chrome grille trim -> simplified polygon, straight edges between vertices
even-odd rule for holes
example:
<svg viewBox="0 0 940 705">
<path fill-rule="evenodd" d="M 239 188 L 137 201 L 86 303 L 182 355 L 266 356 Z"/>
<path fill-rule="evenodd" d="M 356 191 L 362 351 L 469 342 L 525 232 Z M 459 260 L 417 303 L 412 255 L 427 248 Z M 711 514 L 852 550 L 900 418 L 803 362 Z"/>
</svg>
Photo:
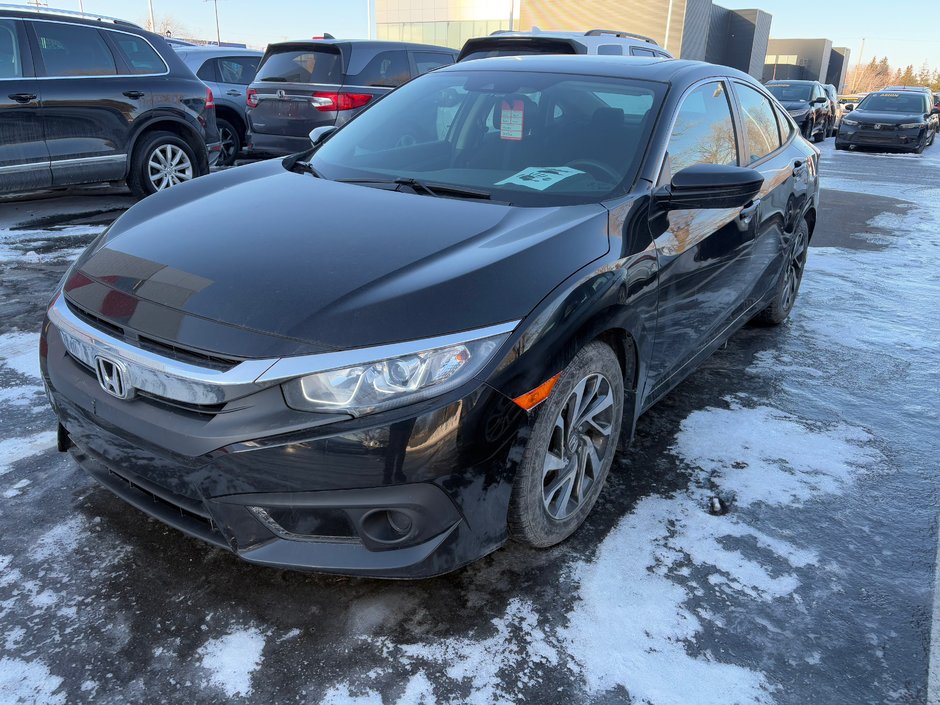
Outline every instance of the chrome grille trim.
<svg viewBox="0 0 940 705">
<path fill-rule="evenodd" d="M 169 400 L 198 405 L 219 405 L 293 378 L 339 368 L 371 363 L 381 360 L 512 332 L 518 326 L 518 320 L 463 332 L 428 338 L 335 352 L 277 358 L 243 360 L 227 371 L 198 366 L 150 352 L 108 335 L 82 319 L 69 309 L 61 291 L 48 310 L 48 318 L 56 328 L 69 354 L 93 370 L 96 356 L 103 355 L 123 362 L 126 366 L 130 385 L 139 390 Z"/>
</svg>

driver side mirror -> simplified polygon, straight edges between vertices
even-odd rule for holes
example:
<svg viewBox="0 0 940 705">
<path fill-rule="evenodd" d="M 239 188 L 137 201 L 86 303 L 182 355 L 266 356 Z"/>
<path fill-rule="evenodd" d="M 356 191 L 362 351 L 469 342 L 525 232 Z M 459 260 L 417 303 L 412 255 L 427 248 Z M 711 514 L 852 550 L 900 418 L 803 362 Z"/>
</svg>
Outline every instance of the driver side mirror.
<svg viewBox="0 0 940 705">
<path fill-rule="evenodd" d="M 822 104 L 827 103 L 829 99 L 824 96 L 819 96 L 811 101 L 812 104 L 818 105 Z"/>
<path fill-rule="evenodd" d="M 936 106 L 934 106 L 931 110 L 930 115 L 940 115 L 940 107 Z"/>
<path fill-rule="evenodd" d="M 844 107 L 844 111 L 846 112 L 850 112 L 854 110 L 854 105 L 852 104 L 845 104 Z"/>
<path fill-rule="evenodd" d="M 309 134 L 310 141 L 313 147 L 319 147 L 337 128 L 334 126 L 321 126 L 313 129 Z"/>
<path fill-rule="evenodd" d="M 710 164 L 697 164 L 681 170 L 674 175 L 670 184 L 662 187 L 653 194 L 656 202 L 663 210 L 706 209 L 718 209 L 743 207 L 752 201 L 760 191 L 764 181 L 762 174 L 756 170 L 737 166 Z"/>
</svg>

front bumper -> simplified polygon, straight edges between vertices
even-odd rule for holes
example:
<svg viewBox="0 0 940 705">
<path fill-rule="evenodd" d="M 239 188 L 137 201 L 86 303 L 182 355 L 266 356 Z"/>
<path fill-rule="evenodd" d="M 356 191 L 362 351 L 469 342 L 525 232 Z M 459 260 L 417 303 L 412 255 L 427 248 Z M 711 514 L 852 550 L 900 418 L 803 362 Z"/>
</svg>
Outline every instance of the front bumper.
<svg viewBox="0 0 940 705">
<path fill-rule="evenodd" d="M 840 147 L 878 147 L 900 149 L 915 149 L 920 145 L 925 136 L 925 130 L 921 128 L 900 129 L 892 126 L 886 128 L 878 129 L 865 125 L 859 125 L 855 126 L 847 125 L 843 122 L 836 137 L 836 145 Z"/>
<path fill-rule="evenodd" d="M 122 402 L 103 391 L 94 373 L 68 353 L 55 326 L 45 322 L 40 363 L 54 409 L 72 443 L 75 459 L 101 484 L 137 508 L 173 527 L 258 564 L 336 573 L 401 578 L 428 577 L 453 570 L 498 548 L 507 538 L 506 518 L 511 485 L 528 415 L 486 384 L 442 399 L 369 417 L 317 423 L 312 413 L 309 427 L 270 428 L 279 415 L 263 413 L 281 392 L 277 386 L 208 413 L 174 408 L 145 397 Z M 247 419 L 239 438 L 231 434 L 234 419 Z"/>
</svg>

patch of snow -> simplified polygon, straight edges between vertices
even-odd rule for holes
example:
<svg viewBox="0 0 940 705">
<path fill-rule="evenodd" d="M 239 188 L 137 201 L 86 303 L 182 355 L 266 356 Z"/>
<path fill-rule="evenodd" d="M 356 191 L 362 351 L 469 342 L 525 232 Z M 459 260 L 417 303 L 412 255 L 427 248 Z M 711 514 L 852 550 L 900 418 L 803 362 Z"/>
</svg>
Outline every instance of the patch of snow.
<svg viewBox="0 0 940 705">
<path fill-rule="evenodd" d="M 42 561 L 65 554 L 73 554 L 85 533 L 85 523 L 81 517 L 72 516 L 45 532 L 36 542 L 28 554 L 33 561 Z"/>
<path fill-rule="evenodd" d="M 47 666 L 40 661 L 29 662 L 14 658 L 0 657 L 0 703 L 15 705 L 65 705 L 66 695 L 58 690 L 62 683 L 62 678 L 52 675 Z"/>
<path fill-rule="evenodd" d="M 14 463 L 56 446 L 56 432 L 43 432 L 32 436 L 8 438 L 0 440 L 0 476 L 6 474 Z"/>
<path fill-rule="evenodd" d="M 219 638 L 211 639 L 198 650 L 201 656 L 201 666 L 210 672 L 209 681 L 224 691 L 229 698 L 239 695 L 248 696 L 251 692 L 251 677 L 261 664 L 265 638 L 261 631 L 256 628 L 238 629 Z"/>
<path fill-rule="evenodd" d="M 3 493 L 3 497 L 9 499 L 17 496 L 21 494 L 21 490 L 30 484 L 30 480 L 26 479 L 22 479 L 5 491 Z"/>
<path fill-rule="evenodd" d="M 31 332 L 15 331 L 0 335 L 0 364 L 16 371 L 25 376 L 39 379 L 41 375 L 39 367 L 39 332 Z"/>
</svg>

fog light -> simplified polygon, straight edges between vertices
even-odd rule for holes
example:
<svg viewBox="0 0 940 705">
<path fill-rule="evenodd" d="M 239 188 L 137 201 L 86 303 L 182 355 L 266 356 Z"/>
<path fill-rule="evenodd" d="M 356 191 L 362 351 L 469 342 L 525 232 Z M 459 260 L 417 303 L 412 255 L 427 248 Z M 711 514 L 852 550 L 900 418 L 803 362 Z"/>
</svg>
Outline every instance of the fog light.
<svg viewBox="0 0 940 705">
<path fill-rule="evenodd" d="M 361 527 L 363 532 L 373 541 L 384 544 L 393 544 L 406 540 L 415 533 L 415 519 L 411 512 L 395 509 L 381 509 L 372 511 L 362 518 Z"/>
</svg>

